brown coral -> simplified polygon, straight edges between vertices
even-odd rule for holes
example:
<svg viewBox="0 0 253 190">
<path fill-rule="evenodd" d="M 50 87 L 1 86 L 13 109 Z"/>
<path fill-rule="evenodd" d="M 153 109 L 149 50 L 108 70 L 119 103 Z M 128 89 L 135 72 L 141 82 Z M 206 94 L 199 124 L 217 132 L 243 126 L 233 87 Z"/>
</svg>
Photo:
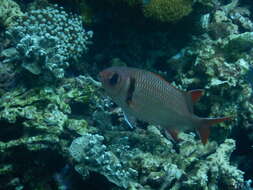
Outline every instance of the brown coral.
<svg viewBox="0 0 253 190">
<path fill-rule="evenodd" d="M 144 15 L 158 21 L 165 22 L 175 22 L 179 20 L 183 17 L 189 14 L 192 10 L 192 0 L 150 0 L 150 2 L 145 5 L 143 9 Z"/>
</svg>

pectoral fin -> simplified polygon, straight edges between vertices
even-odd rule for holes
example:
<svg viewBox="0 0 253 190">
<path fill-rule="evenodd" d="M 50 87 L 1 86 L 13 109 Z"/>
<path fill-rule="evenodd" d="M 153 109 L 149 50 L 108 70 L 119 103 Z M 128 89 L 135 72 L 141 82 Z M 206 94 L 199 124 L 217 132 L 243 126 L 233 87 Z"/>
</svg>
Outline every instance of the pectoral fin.
<svg viewBox="0 0 253 190">
<path fill-rule="evenodd" d="M 198 89 L 194 90 L 192 90 L 185 93 L 185 97 L 187 106 L 190 113 L 193 113 L 193 104 L 194 104 L 200 99 L 204 92 L 204 90 Z"/>
<path fill-rule="evenodd" d="M 201 97 L 204 93 L 204 90 L 200 89 L 198 89 L 194 90 L 188 91 L 188 94 L 190 94 L 192 102 L 192 103 L 196 103 Z"/>
<path fill-rule="evenodd" d="M 175 142 L 179 142 L 180 140 L 178 137 L 179 131 L 178 131 L 174 129 L 165 129 L 165 133 L 167 137 L 168 138 L 174 141 Z"/>
<path fill-rule="evenodd" d="M 124 118 L 127 123 L 131 129 L 136 128 L 136 118 L 135 117 L 128 114 L 124 112 Z"/>
</svg>

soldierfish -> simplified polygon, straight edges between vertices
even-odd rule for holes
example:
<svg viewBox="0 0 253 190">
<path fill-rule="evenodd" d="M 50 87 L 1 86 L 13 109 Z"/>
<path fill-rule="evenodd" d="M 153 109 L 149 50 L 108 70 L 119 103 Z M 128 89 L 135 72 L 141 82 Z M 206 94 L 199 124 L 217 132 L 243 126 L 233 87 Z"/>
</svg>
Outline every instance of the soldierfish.
<svg viewBox="0 0 253 190">
<path fill-rule="evenodd" d="M 176 88 L 158 75 L 151 72 L 139 69 L 127 67 L 111 67 L 99 73 L 99 77 L 102 83 L 102 86 L 107 94 L 117 105 L 121 107 L 124 113 L 125 119 L 132 128 L 136 125 L 136 119 L 142 120 L 155 125 L 159 125 L 165 129 L 165 131 L 169 133 L 174 140 L 178 141 L 178 132 L 187 129 L 197 129 L 203 144 L 207 143 L 210 132 L 210 126 L 217 123 L 230 119 L 230 117 L 214 118 L 203 118 L 196 116 L 193 112 L 193 104 L 199 100 L 203 93 L 203 90 L 194 90 L 187 92 L 182 91 Z"/>
</svg>

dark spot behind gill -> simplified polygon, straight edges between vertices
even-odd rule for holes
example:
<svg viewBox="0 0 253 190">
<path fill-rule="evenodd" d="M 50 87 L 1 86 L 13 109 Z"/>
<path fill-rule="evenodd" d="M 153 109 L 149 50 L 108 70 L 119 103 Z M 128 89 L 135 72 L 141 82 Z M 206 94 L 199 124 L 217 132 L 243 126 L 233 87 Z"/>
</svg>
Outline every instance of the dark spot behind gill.
<svg viewBox="0 0 253 190">
<path fill-rule="evenodd" d="M 126 102 L 128 105 L 132 102 L 133 94 L 135 90 L 136 79 L 135 81 L 135 79 L 131 77 L 130 79 L 130 83 L 129 87 L 127 91 Z"/>
<path fill-rule="evenodd" d="M 112 77 L 111 77 L 109 81 L 110 85 L 114 86 L 115 85 L 117 84 L 119 77 L 120 76 L 116 73 L 114 73 Z"/>
</svg>

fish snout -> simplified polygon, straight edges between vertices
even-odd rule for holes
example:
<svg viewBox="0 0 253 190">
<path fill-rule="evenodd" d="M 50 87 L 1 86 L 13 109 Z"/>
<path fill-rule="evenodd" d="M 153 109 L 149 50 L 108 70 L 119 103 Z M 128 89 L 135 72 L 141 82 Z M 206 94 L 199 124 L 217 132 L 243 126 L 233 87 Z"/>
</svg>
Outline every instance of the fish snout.
<svg viewBox="0 0 253 190">
<path fill-rule="evenodd" d="M 103 83 L 104 82 L 108 80 L 109 78 L 110 80 L 110 78 L 112 74 L 112 73 L 105 70 L 100 72 L 99 71 L 98 77 L 99 81 Z"/>
<path fill-rule="evenodd" d="M 99 72 L 98 77 L 99 81 L 102 82 L 106 81 L 106 80 L 108 77 L 108 73 L 104 71 L 100 71 L 102 72 Z"/>
</svg>

